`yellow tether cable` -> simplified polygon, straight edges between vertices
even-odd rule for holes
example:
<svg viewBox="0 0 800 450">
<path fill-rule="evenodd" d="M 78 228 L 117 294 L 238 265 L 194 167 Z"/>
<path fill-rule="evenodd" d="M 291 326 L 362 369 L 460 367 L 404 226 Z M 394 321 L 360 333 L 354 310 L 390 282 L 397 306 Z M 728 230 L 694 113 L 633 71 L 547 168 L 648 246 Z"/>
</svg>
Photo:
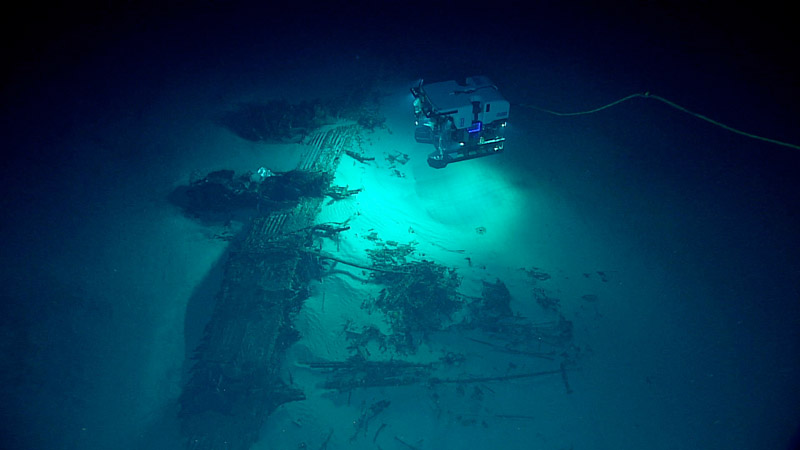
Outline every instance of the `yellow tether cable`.
<svg viewBox="0 0 800 450">
<path fill-rule="evenodd" d="M 701 114 L 691 111 L 665 98 L 645 92 L 646 93 L 635 93 L 608 104 L 592 110 L 569 113 L 562 113 L 549 110 L 531 105 L 521 104 L 519 106 L 530 108 L 550 114 L 558 116 L 571 116 L 584 115 L 598 112 L 634 98 L 640 98 L 654 99 L 662 102 L 671 107 L 717 126 L 734 133 L 750 138 L 778 145 L 800 150 L 800 146 L 793 144 L 773 139 L 760 136 L 742 131 L 719 122 Z"/>
</svg>

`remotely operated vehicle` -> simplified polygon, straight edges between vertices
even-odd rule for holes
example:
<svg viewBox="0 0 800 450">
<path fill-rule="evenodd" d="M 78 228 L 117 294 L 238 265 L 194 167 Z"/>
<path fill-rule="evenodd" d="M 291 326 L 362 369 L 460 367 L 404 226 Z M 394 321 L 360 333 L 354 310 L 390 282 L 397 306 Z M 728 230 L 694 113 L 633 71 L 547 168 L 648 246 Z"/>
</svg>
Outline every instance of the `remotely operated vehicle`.
<svg viewBox="0 0 800 450">
<path fill-rule="evenodd" d="M 410 89 L 414 97 L 414 110 L 416 121 L 415 136 L 416 142 L 433 144 L 436 150 L 429 154 L 427 161 L 430 166 L 436 168 L 444 168 L 450 163 L 492 155 L 503 151 L 505 139 L 504 134 L 511 105 L 500 93 L 497 87 L 486 76 L 474 76 L 459 81 L 455 80 L 426 84 L 421 79 L 417 86 Z"/>
</svg>

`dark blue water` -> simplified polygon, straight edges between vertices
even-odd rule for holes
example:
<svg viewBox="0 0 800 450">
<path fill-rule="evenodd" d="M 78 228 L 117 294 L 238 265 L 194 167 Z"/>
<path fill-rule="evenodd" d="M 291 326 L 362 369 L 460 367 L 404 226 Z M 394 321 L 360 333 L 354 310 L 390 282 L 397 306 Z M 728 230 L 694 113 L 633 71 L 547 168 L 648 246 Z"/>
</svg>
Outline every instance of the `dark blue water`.
<svg viewBox="0 0 800 450">
<path fill-rule="evenodd" d="M 213 124 L 213 118 L 236 96 L 265 91 L 276 97 L 338 94 L 374 78 L 442 80 L 487 73 L 513 104 L 508 152 L 487 163 L 521 186 L 542 186 L 566 201 L 601 235 L 620 245 L 576 245 L 562 250 L 576 261 L 592 249 L 603 248 L 611 259 L 652 265 L 653 279 L 626 280 L 632 287 L 603 313 L 613 322 L 588 332 L 583 341 L 598 340 L 594 357 L 610 366 L 632 364 L 667 397 L 628 398 L 627 387 L 608 376 L 590 376 L 583 388 L 601 406 L 586 413 L 574 448 L 620 448 L 621 443 L 652 448 L 791 448 L 800 420 L 800 186 L 800 150 L 742 137 L 651 99 L 635 99 L 595 114 L 567 118 L 551 116 L 521 104 L 568 112 L 593 109 L 633 93 L 649 91 L 734 128 L 798 145 L 800 86 L 790 44 L 797 34 L 781 11 L 720 5 L 501 5 L 447 2 L 433 5 L 386 2 L 340 6 L 305 4 L 274 6 L 211 2 L 201 5 L 59 5 L 43 11 L 29 9 L 5 21 L 24 23 L 24 32 L 5 38 L 8 53 L 2 88 L 2 191 L 0 309 L 0 428 L 4 448 L 168 448 L 180 440 L 174 423 L 176 390 L 154 391 L 169 366 L 180 372 L 184 355 L 166 350 L 184 338 L 191 342 L 203 324 L 183 323 L 183 314 L 207 317 L 218 276 L 180 268 L 194 263 L 184 253 L 152 250 L 177 237 L 151 224 L 172 216 L 166 197 L 175 182 L 196 167 L 215 169 L 220 158 L 202 146 L 215 138 L 191 123 Z M 648 411 L 647 436 L 626 437 L 622 417 Z M 179 295 L 195 299 L 192 312 L 169 302 Z M 669 318 L 648 313 L 648 305 L 671 305 Z M 209 257 L 205 268 L 220 267 L 221 258 Z M 567 448 L 561 441 L 540 444 L 545 448 Z"/>
</svg>

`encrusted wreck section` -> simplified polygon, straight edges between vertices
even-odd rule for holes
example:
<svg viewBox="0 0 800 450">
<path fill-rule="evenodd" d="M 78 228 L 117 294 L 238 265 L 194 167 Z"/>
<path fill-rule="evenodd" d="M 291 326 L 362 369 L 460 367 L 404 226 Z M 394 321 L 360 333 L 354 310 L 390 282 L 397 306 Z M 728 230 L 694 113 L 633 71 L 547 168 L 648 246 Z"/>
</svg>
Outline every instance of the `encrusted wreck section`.
<svg viewBox="0 0 800 450">
<path fill-rule="evenodd" d="M 312 240 L 310 234 L 324 195 L 299 196 L 289 209 L 273 209 L 270 214 L 254 218 L 248 234 L 232 251 L 226 265 L 224 279 L 212 318 L 206 329 L 203 341 L 196 352 L 190 378 L 180 398 L 182 432 L 190 450 L 223 449 L 246 450 L 258 439 L 258 432 L 269 414 L 283 403 L 303 399 L 304 393 L 282 380 L 278 373 L 286 349 L 300 337 L 291 322 L 308 296 L 307 286 L 310 280 L 318 275 L 318 263 L 307 250 Z M 334 174 L 340 156 L 358 131 L 358 125 L 334 128 L 309 137 L 307 153 L 296 170 L 315 174 Z"/>
</svg>

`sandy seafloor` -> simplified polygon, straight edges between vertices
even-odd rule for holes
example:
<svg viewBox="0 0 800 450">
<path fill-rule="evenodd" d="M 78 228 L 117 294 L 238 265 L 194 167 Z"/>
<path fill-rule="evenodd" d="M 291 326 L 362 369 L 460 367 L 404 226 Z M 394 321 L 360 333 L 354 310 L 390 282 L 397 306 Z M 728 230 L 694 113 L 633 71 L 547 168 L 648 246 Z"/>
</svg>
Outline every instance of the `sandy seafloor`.
<svg viewBox="0 0 800 450">
<path fill-rule="evenodd" d="M 51 105 L 43 120 L 63 118 L 56 132 L 37 133 L 42 124 L 17 128 L 16 148 L 30 151 L 9 173 L 3 230 L 2 431 L 9 448 L 181 448 L 176 406 L 191 353 L 212 310 L 230 242 L 217 237 L 242 230 L 247 219 L 235 219 L 229 227 L 198 223 L 166 200 L 170 191 L 197 174 L 219 169 L 284 171 L 297 165 L 303 146 L 243 141 L 213 119 L 242 101 L 305 100 L 351 88 L 358 71 L 374 71 L 387 127 L 363 132 L 365 154 L 376 159 L 366 165 L 344 156 L 334 183 L 364 190 L 358 196 L 323 206 L 318 222 L 350 221 L 338 244 L 323 241 L 326 250 L 342 258 L 366 263 L 373 230 L 382 240 L 416 244 L 417 256 L 457 269 L 464 295 L 480 295 L 481 281 L 504 280 L 513 295 L 513 310 L 535 322 L 554 319 L 533 300 L 534 287 L 559 300 L 562 314 L 575 325 L 574 344 L 582 349 L 569 375 L 569 395 L 559 375 L 481 385 L 484 396 L 459 395 L 454 386 L 412 386 L 354 391 L 351 398 L 318 388 L 324 376 L 305 367 L 305 361 L 348 357 L 342 330 L 347 320 L 387 327 L 378 314 L 367 315 L 360 304 L 380 288 L 363 282 L 365 272 L 342 265 L 315 284 L 295 323 L 303 338 L 288 351 L 283 372 L 307 393 L 307 400 L 281 406 L 268 420 L 254 449 L 319 448 L 333 429 L 327 449 L 406 449 L 394 436 L 423 449 L 785 449 L 800 420 L 800 392 L 797 206 L 797 152 L 736 136 L 653 101 L 635 100 L 587 117 L 556 118 L 517 105 L 528 102 L 559 110 L 589 109 L 638 91 L 625 85 L 634 75 L 581 67 L 580 58 L 529 49 L 516 74 L 502 73 L 513 105 L 505 153 L 434 170 L 424 162 L 430 147 L 414 142 L 409 86 L 427 67 L 393 73 L 391 57 L 344 48 L 338 57 L 312 51 L 286 65 L 234 54 L 215 62 L 175 64 L 141 87 L 133 73 L 117 86 L 106 86 L 117 98 L 65 94 L 61 89 L 82 86 L 92 69 L 76 68 L 32 95 L 30 110 Z M 439 335 L 439 342 L 421 345 L 419 358 L 432 357 L 443 347 L 467 355 L 470 375 L 504 375 L 510 362 L 525 372 L 554 368 L 533 358 L 496 353 L 475 343 Z M 363 406 L 384 399 L 392 401 L 364 435 L 350 441 Z M 751 113 L 761 125 L 782 113 L 748 108 L 733 116 L 746 128 Z M 395 174 L 385 156 L 399 152 L 411 157 Z M 738 108 L 735 99 L 717 92 L 717 112 Z M 523 269 L 535 268 L 552 276 L 546 281 L 531 279 Z M 661 95 L 693 99 L 677 85 Z M 731 93 L 746 83 L 730 80 L 720 88 Z M 59 99 L 55 106 L 44 101 L 53 92 Z M 374 431 L 384 422 L 387 426 L 373 442 Z"/>
</svg>

